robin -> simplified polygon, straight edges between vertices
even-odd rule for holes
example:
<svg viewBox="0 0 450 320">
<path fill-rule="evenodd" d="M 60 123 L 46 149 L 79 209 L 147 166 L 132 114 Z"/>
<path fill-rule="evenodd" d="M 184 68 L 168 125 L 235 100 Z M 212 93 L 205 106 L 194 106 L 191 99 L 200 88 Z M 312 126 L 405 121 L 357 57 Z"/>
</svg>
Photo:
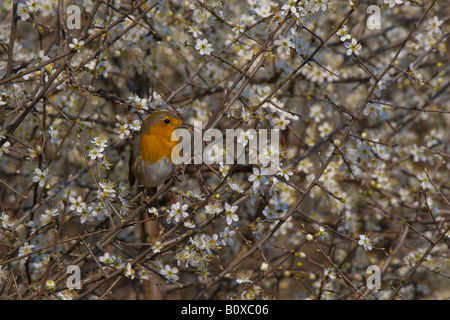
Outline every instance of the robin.
<svg viewBox="0 0 450 320">
<path fill-rule="evenodd" d="M 134 185 L 136 180 L 145 187 L 144 194 L 152 195 L 156 194 L 157 187 L 161 186 L 173 173 L 175 166 L 172 161 L 171 156 L 172 150 L 178 143 L 178 141 L 172 141 L 172 135 L 174 131 L 179 128 L 187 128 L 180 117 L 168 111 L 158 111 L 152 113 L 144 120 L 140 130 L 132 142 L 129 163 L 129 178 L 130 186 Z M 144 229 L 144 234 L 147 242 L 151 243 L 155 242 L 160 232 L 160 227 L 158 219 L 149 219 L 147 210 L 144 210 L 144 215 L 145 223 L 142 225 Z M 161 287 L 162 283 L 154 275 L 150 275 L 149 281 L 146 281 L 144 287 L 147 299 L 162 299 L 163 295 L 161 291 Z"/>
<path fill-rule="evenodd" d="M 145 187 L 153 189 L 163 184 L 171 175 L 175 167 L 171 159 L 172 150 L 178 143 L 178 141 L 171 141 L 172 133 L 179 128 L 187 128 L 180 117 L 168 111 L 156 111 L 149 115 L 144 121 L 139 132 L 132 143 L 129 161 L 129 178 L 130 186 L 134 185 L 136 180 Z"/>
</svg>

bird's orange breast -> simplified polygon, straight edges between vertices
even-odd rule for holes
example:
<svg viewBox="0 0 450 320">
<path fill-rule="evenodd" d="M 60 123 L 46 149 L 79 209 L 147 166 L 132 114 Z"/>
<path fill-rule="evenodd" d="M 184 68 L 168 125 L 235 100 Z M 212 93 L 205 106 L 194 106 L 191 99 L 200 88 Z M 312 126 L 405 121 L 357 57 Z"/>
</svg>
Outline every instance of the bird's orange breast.
<svg viewBox="0 0 450 320">
<path fill-rule="evenodd" d="M 140 145 L 142 158 L 146 161 L 152 163 L 159 161 L 166 157 L 170 157 L 173 147 L 179 142 L 175 141 L 165 141 L 155 135 L 143 135 L 141 139 Z"/>
<path fill-rule="evenodd" d="M 146 134 L 143 135 L 140 142 L 140 146 L 142 158 L 149 163 L 153 163 L 161 160 L 167 157 L 171 158 L 171 154 L 172 150 L 178 143 L 178 141 L 171 141 L 172 134 L 176 126 L 171 126 L 157 125 L 151 127 Z"/>
</svg>

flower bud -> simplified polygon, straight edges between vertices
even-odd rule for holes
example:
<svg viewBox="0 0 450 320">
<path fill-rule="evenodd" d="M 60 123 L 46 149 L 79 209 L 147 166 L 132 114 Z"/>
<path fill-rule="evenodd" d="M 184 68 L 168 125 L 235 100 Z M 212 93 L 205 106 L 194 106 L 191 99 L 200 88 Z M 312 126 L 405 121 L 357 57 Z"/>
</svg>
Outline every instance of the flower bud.
<svg viewBox="0 0 450 320">
<path fill-rule="evenodd" d="M 56 286 L 55 282 L 52 280 L 47 280 L 46 283 L 46 288 L 49 290 L 54 290 Z"/>
</svg>

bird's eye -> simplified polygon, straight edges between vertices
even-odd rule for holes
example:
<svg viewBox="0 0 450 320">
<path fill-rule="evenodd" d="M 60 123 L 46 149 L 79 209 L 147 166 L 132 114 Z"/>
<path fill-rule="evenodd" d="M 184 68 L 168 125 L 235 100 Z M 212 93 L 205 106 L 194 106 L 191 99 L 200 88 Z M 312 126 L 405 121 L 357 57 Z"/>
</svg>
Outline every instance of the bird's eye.
<svg viewBox="0 0 450 320">
<path fill-rule="evenodd" d="M 170 124 L 170 119 L 167 119 L 167 118 L 163 121 L 167 124 Z"/>
</svg>

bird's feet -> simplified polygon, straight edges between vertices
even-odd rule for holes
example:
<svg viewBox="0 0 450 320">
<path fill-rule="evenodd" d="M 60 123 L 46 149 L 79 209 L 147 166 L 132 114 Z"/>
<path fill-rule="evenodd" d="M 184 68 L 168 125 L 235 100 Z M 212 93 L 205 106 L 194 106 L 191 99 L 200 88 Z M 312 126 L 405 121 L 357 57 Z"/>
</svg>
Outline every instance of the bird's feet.
<svg viewBox="0 0 450 320">
<path fill-rule="evenodd" d="M 144 193 L 141 197 L 140 202 L 140 206 L 144 212 L 145 211 L 148 209 L 150 203 L 149 199 L 150 200 L 149 196 L 144 192 Z"/>
<path fill-rule="evenodd" d="M 180 176 L 182 172 L 182 168 L 178 168 L 172 172 L 171 175 L 175 182 L 176 181 L 181 182 Z"/>
</svg>

